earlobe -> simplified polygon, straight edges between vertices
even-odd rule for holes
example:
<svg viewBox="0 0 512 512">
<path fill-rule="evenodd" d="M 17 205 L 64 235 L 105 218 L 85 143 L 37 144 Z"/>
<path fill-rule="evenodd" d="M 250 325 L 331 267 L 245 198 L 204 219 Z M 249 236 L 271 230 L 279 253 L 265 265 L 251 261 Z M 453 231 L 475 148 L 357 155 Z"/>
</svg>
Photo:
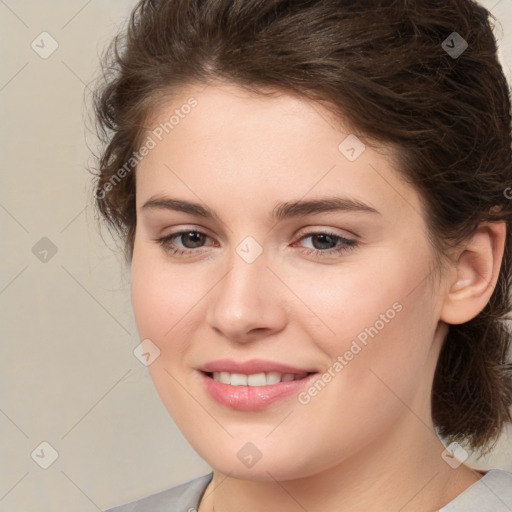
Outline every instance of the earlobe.
<svg viewBox="0 0 512 512">
<path fill-rule="evenodd" d="M 482 223 L 464 244 L 458 256 L 454 270 L 448 279 L 446 295 L 439 319 L 448 324 L 462 324 L 477 316 L 484 308 L 488 302 L 495 288 L 499 273 L 503 256 L 506 232 L 506 222 L 497 222 L 493 223 Z"/>
</svg>

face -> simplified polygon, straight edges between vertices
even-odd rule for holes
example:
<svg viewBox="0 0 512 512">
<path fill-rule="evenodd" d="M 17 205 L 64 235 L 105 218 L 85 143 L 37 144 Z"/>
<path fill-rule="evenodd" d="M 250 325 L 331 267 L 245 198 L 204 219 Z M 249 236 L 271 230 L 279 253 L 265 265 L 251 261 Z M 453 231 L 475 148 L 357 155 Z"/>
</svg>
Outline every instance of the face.
<svg viewBox="0 0 512 512">
<path fill-rule="evenodd" d="M 257 480 L 290 479 L 308 476 L 352 459 L 364 450 L 384 443 L 392 434 L 411 427 L 410 417 L 428 420 L 431 382 L 439 347 L 436 341 L 441 301 L 430 280 L 433 258 L 418 194 L 399 177 L 388 150 L 361 146 L 348 127 L 336 124 L 324 106 L 287 94 L 266 97 L 249 93 L 231 84 L 218 84 L 201 91 L 193 86 L 184 89 L 156 113 L 149 126 L 147 145 L 152 146 L 136 170 L 137 225 L 132 264 L 132 303 L 141 340 L 150 339 L 156 356 L 148 369 L 166 409 L 195 450 L 214 468 L 233 477 Z"/>
</svg>

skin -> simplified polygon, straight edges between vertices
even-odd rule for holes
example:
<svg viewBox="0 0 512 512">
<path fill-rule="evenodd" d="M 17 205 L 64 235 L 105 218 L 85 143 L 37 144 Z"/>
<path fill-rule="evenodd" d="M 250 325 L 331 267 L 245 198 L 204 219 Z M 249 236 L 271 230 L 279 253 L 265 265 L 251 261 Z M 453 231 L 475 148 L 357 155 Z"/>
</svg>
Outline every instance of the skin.
<svg viewBox="0 0 512 512">
<path fill-rule="evenodd" d="M 453 256 L 453 264 L 440 273 L 434 272 L 434 251 L 430 245 L 418 193 L 400 178 L 388 148 L 371 149 L 370 144 L 355 161 L 349 161 L 337 147 L 352 132 L 350 127 L 335 121 L 323 105 L 285 93 L 265 98 L 228 83 L 217 82 L 205 88 L 185 87 L 156 112 L 148 124 L 151 130 L 193 96 L 198 103 L 142 161 L 137 168 L 137 224 L 132 264 L 132 303 L 141 340 L 149 337 L 161 352 L 148 369 L 164 405 L 190 444 L 214 469 L 214 477 L 203 496 L 198 512 L 224 511 L 264 512 L 270 508 L 287 512 L 331 510 L 364 511 L 430 511 L 440 509 L 482 476 L 463 464 L 453 470 L 441 457 L 444 447 L 435 434 L 430 412 L 430 394 L 435 367 L 448 323 L 462 323 L 476 316 L 485 306 L 495 285 L 503 252 L 504 223 L 482 225 Z M 305 406 L 294 395 L 273 403 L 263 411 L 242 412 L 218 404 L 204 390 L 197 367 L 221 357 L 242 360 L 261 358 L 323 372 L 348 350 L 357 335 L 373 324 L 397 302 L 402 310 Z M 323 212 L 273 222 L 268 218 L 277 202 L 336 196 L 354 198 L 376 209 L 378 213 L 358 211 Z M 162 208 L 143 208 L 144 203 L 157 196 L 198 202 L 216 212 L 218 220 Z M 324 252 L 337 245 L 304 235 L 325 232 L 357 241 L 357 245 L 337 254 L 322 256 L 307 251 L 315 248 Z M 186 229 L 206 234 L 195 246 L 188 238 L 174 237 L 174 247 L 190 249 L 187 255 L 173 254 L 155 240 Z M 257 240 L 264 252 L 249 264 L 235 250 L 248 235 Z M 248 469 L 236 454 L 249 441 L 263 454 L 257 463 Z"/>
</svg>

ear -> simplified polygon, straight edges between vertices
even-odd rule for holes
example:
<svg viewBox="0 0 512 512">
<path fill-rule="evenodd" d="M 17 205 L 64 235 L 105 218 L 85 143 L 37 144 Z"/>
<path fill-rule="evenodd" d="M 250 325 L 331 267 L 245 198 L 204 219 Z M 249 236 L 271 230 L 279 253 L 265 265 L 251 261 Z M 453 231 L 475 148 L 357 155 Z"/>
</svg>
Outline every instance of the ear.
<svg viewBox="0 0 512 512">
<path fill-rule="evenodd" d="M 496 285 L 502 261 L 506 234 L 506 223 L 501 221 L 490 223 L 482 223 L 464 244 L 463 249 L 459 251 L 453 271 L 447 275 L 448 290 L 441 310 L 440 319 L 448 324 L 462 324 L 474 318 L 484 309 L 490 298 Z"/>
</svg>

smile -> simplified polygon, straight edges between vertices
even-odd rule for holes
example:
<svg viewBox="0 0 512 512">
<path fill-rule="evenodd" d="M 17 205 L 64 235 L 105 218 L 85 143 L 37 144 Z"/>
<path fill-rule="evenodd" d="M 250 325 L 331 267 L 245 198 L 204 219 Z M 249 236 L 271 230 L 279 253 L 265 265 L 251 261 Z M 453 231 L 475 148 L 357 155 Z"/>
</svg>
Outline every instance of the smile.
<svg viewBox="0 0 512 512">
<path fill-rule="evenodd" d="M 222 372 L 210 372 L 207 375 L 216 381 L 233 386 L 250 386 L 254 387 L 261 386 L 266 386 L 276 384 L 280 382 L 288 382 L 305 378 L 308 374 L 308 372 L 304 372 L 299 374 L 274 372 L 249 374 Z"/>
<path fill-rule="evenodd" d="M 265 372 L 250 374 L 223 372 L 209 372 L 201 371 L 197 373 L 201 376 L 203 388 L 208 396 L 216 402 L 230 409 L 247 412 L 252 411 L 261 411 L 273 403 L 295 395 L 305 389 L 318 374 L 306 372 L 296 373 Z"/>
</svg>

